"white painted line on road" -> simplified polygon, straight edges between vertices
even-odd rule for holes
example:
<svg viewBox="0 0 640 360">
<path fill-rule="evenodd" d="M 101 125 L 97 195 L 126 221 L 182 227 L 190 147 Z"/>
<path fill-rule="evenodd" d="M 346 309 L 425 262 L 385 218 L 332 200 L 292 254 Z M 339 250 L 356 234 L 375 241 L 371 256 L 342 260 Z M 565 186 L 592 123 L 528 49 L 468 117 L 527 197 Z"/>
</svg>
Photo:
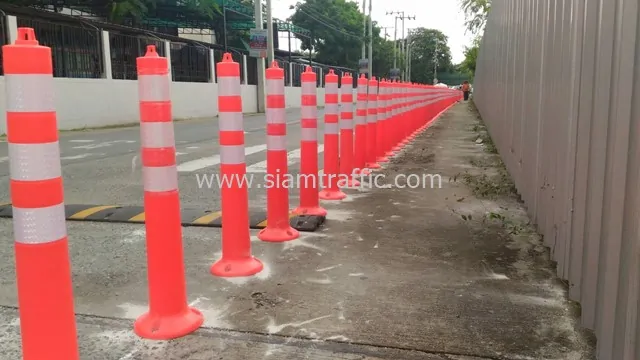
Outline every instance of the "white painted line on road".
<svg viewBox="0 0 640 360">
<path fill-rule="evenodd" d="M 69 140 L 69 142 L 76 143 L 90 143 L 96 141 L 94 140 L 83 140 L 77 139 L 79 140 Z"/>
<path fill-rule="evenodd" d="M 112 146 L 112 145 L 120 143 L 136 143 L 136 141 L 130 140 L 114 140 L 116 141 L 111 141 L 95 144 L 91 144 L 73 147 L 73 149 L 88 149 L 86 150 L 99 148 Z"/>
<path fill-rule="evenodd" d="M 73 156 L 69 156 L 61 157 L 61 160 L 71 160 L 82 159 L 93 155 L 97 155 L 98 154 L 88 153 L 84 153 L 86 154 L 81 154 Z"/>
<path fill-rule="evenodd" d="M 197 149 L 200 147 L 196 146 L 190 146 L 185 149 Z"/>
<path fill-rule="evenodd" d="M 251 165 L 247 167 L 247 173 L 266 173 L 267 169 L 267 161 L 265 160 Z M 288 164 L 290 166 L 299 162 L 301 157 L 301 152 L 300 148 L 287 152 Z M 318 154 L 323 153 L 324 149 L 324 145 L 319 143 L 318 148 Z"/>
<path fill-rule="evenodd" d="M 0 163 L 4 163 L 4 162 L 8 161 L 9 158 L 7 157 L 0 157 Z"/>
<path fill-rule="evenodd" d="M 183 155 L 185 155 L 189 153 L 176 152 L 177 157 L 178 156 Z"/>
<path fill-rule="evenodd" d="M 191 172 L 199 170 L 220 164 L 220 156 L 221 155 L 217 154 L 209 157 L 205 157 L 190 161 L 180 164 L 177 168 L 178 172 Z M 245 155 L 249 155 L 260 152 L 265 151 L 267 147 L 265 143 L 262 145 L 258 145 L 245 148 Z"/>
</svg>

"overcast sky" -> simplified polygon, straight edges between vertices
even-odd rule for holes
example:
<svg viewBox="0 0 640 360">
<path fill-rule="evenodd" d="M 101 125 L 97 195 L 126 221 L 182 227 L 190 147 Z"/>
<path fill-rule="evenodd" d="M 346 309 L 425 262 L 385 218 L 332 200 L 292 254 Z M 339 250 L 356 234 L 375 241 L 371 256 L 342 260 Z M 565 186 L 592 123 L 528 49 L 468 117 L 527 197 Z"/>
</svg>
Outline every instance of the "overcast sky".
<svg viewBox="0 0 640 360">
<path fill-rule="evenodd" d="M 388 27 L 389 39 L 393 39 L 394 16 L 385 14 L 391 11 L 404 11 L 406 16 L 415 16 L 416 20 L 405 20 L 405 28 L 423 27 L 437 29 L 443 32 L 448 38 L 454 64 L 460 63 L 464 58 L 463 51 L 465 46 L 471 43 L 472 38 L 471 34 L 465 34 L 464 23 L 464 16 L 460 10 L 458 0 L 373 0 L 373 19 L 384 27 Z M 294 12 L 288 8 L 301 0 L 272 0 L 273 17 L 284 20 Z M 286 34 L 281 34 L 280 49 L 287 50 Z M 401 38 L 401 20 L 398 20 L 398 38 Z M 362 7 L 362 0 L 350 0 L 358 3 L 360 8 Z M 294 50 L 300 46 L 296 43 L 292 46 Z"/>
</svg>

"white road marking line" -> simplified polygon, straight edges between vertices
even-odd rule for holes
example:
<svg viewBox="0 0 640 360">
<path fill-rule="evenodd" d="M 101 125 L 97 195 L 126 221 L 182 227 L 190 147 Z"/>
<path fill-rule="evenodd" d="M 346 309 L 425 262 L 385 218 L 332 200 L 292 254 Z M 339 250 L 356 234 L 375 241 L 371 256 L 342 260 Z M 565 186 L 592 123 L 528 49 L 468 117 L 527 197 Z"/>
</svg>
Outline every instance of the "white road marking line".
<svg viewBox="0 0 640 360">
<path fill-rule="evenodd" d="M 136 143 L 136 141 L 130 140 L 114 140 L 116 141 L 111 141 L 95 144 L 91 144 L 73 147 L 73 149 L 88 149 L 86 150 L 99 148 L 112 146 L 112 145 L 120 143 Z"/>
<path fill-rule="evenodd" d="M 266 173 L 267 169 L 267 161 L 265 160 L 253 164 L 247 167 L 247 173 Z M 300 148 L 287 152 L 288 164 L 290 166 L 299 162 L 301 157 L 301 152 Z M 324 149 L 324 145 L 319 143 L 318 148 L 318 154 L 323 153 Z"/>
<path fill-rule="evenodd" d="M 61 157 L 61 160 L 72 160 L 81 159 L 94 155 L 98 155 L 100 154 L 87 153 L 83 153 L 85 154 L 81 154 L 73 156 L 67 156 Z"/>
<path fill-rule="evenodd" d="M 0 157 L 0 163 L 4 163 L 4 162 L 8 161 L 9 158 L 7 157 Z"/>
<path fill-rule="evenodd" d="M 75 140 L 69 140 L 69 142 L 76 143 L 90 143 L 96 141 L 94 140 L 82 140 L 79 139 Z"/>
<path fill-rule="evenodd" d="M 178 172 L 191 172 L 220 164 L 220 156 L 221 155 L 217 154 L 209 157 L 205 157 L 190 161 L 181 164 L 177 166 Z M 265 143 L 262 145 L 258 145 L 245 148 L 245 155 L 249 155 L 260 152 L 265 151 L 267 147 Z"/>
<path fill-rule="evenodd" d="M 189 153 L 177 152 L 176 153 L 177 156 L 184 155 L 188 154 Z"/>
</svg>

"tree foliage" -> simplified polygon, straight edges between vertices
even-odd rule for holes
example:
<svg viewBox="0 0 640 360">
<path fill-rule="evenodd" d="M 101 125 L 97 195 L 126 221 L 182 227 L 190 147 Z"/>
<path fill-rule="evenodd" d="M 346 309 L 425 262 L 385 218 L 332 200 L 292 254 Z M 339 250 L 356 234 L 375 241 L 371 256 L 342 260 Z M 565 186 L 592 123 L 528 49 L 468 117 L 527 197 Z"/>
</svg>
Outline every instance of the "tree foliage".
<svg viewBox="0 0 640 360">
<path fill-rule="evenodd" d="M 413 31 L 410 39 L 411 45 L 411 71 L 412 77 L 411 81 L 431 84 L 434 78 L 436 66 L 435 62 L 437 58 L 437 71 L 440 73 L 453 71 L 452 58 L 447 36 L 439 30 L 422 28 L 418 28 Z"/>
<path fill-rule="evenodd" d="M 331 65 L 356 67 L 361 55 L 362 37 L 364 16 L 356 3 L 344 0 L 327 1 L 323 0 L 306 0 L 296 5 L 294 14 L 288 20 L 293 24 L 310 30 L 312 34 L 312 39 L 299 35 L 295 35 L 302 41 L 302 50 L 308 50 L 312 48 L 316 54 L 316 61 Z M 380 29 L 374 29 L 374 36 L 379 36 Z"/>
<path fill-rule="evenodd" d="M 465 58 L 459 67 L 461 71 L 465 72 L 473 76 L 475 75 L 476 67 L 476 63 L 479 51 L 480 43 L 480 38 L 476 37 L 473 42 L 472 46 L 465 48 L 464 52 Z"/>
<path fill-rule="evenodd" d="M 468 31 L 473 34 L 477 34 L 484 29 L 486 22 L 488 13 L 491 7 L 491 0 L 460 0 L 460 4 L 463 11 L 465 15 L 465 25 Z"/>
</svg>

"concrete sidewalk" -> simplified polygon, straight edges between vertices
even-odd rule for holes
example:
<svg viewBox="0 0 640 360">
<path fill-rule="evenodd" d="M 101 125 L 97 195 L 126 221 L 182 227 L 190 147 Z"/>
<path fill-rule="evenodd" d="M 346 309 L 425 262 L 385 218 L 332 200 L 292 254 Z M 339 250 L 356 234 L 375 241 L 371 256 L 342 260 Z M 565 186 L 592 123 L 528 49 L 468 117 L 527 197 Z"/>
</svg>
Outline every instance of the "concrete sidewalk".
<svg viewBox="0 0 640 360">
<path fill-rule="evenodd" d="M 549 253 L 531 227 L 503 167 L 469 103 L 456 104 L 384 170 L 387 183 L 403 186 L 405 180 L 394 176 L 416 174 L 421 181 L 424 174 L 440 174 L 443 188 L 414 188 L 391 187 L 351 190 L 348 200 L 326 205 L 330 212 L 324 228 L 318 233 L 305 234 L 301 239 L 283 244 L 267 244 L 253 239 L 254 254 L 266 264 L 265 272 L 251 279 L 221 279 L 210 276 L 207 269 L 220 253 L 219 229 L 184 228 L 185 260 L 190 301 L 206 315 L 205 326 L 195 334 L 168 343 L 139 340 L 132 332 L 132 320 L 146 310 L 144 227 L 128 224 L 68 223 L 73 265 L 77 318 L 83 360 L 133 360 L 382 359 L 405 360 L 542 359 L 567 360 L 593 359 L 593 340 L 578 328 L 578 308 L 567 300 L 565 285 L 556 280 Z M 10 220 L 0 221 L 4 241 L 0 242 L 0 359 L 20 359 L 19 323 L 17 319 Z"/>
</svg>

